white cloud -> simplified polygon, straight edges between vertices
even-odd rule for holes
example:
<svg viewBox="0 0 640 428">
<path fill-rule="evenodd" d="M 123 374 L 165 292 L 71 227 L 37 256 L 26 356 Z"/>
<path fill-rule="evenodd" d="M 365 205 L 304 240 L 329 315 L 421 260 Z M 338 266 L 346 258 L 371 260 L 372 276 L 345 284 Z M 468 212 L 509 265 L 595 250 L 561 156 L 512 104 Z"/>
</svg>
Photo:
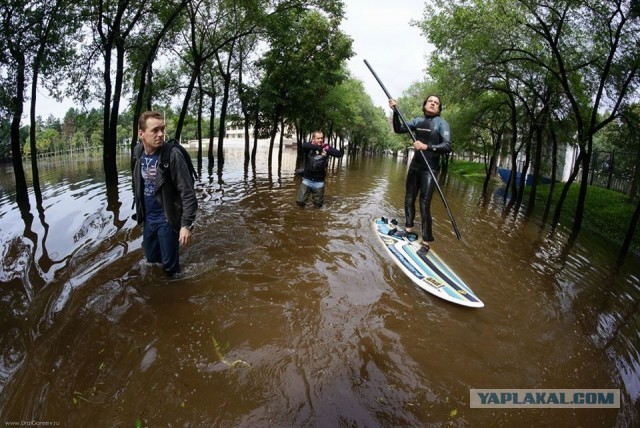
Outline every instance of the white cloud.
<svg viewBox="0 0 640 428">
<path fill-rule="evenodd" d="M 350 60 L 348 66 L 353 76 L 363 82 L 366 90 L 375 105 L 388 109 L 386 96 L 380 86 L 364 63 L 367 60 L 389 92 L 391 96 L 396 98 L 413 83 L 424 80 L 427 56 L 433 49 L 419 29 L 409 24 L 412 19 L 422 19 L 425 0 L 399 0 L 380 2 L 368 0 L 346 0 L 346 18 L 341 27 L 353 40 L 353 49 L 356 55 Z"/>
</svg>

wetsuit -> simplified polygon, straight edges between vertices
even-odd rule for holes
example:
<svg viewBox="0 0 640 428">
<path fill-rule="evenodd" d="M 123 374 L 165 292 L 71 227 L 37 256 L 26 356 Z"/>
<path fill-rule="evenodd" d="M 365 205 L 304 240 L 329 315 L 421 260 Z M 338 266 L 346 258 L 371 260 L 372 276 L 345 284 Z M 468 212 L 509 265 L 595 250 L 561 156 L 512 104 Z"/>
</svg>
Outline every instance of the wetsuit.
<svg viewBox="0 0 640 428">
<path fill-rule="evenodd" d="M 432 224 L 432 218 L 430 210 L 431 201 L 436 184 L 433 178 L 438 176 L 440 154 L 451 153 L 450 130 L 448 123 L 439 116 L 425 116 L 414 118 L 407 122 L 408 127 L 414 134 L 417 140 L 428 145 L 428 149 L 415 152 L 407 174 L 406 185 L 405 205 L 406 227 L 411 229 L 414 225 L 415 213 L 415 202 L 420 191 L 420 208 L 422 224 L 423 241 L 433 241 Z M 393 119 L 394 133 L 405 133 L 409 132 L 400 119 L 398 113 L 394 110 Z M 425 162 L 425 157 L 433 173 L 432 177 Z"/>
</svg>

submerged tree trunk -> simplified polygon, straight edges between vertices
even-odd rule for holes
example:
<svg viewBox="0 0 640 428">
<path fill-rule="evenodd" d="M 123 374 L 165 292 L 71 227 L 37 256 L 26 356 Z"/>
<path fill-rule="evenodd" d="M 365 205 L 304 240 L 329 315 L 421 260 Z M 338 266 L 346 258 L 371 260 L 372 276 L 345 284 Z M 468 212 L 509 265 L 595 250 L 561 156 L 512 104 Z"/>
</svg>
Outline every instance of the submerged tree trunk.
<svg viewBox="0 0 640 428">
<path fill-rule="evenodd" d="M 493 174 L 498 156 L 500 152 L 502 144 L 502 140 L 503 130 L 501 129 L 495 136 L 494 142 L 492 146 L 492 153 L 490 157 L 488 166 L 487 166 L 485 178 L 483 182 L 483 190 L 482 192 L 485 197 L 487 192 L 489 183 Z"/>
<path fill-rule="evenodd" d="M 275 138 L 280 120 L 280 113 L 283 108 L 279 105 L 275 106 L 275 110 L 273 118 L 270 129 L 270 140 L 268 154 L 268 170 L 271 171 L 272 167 L 272 157 L 274 146 Z"/>
<path fill-rule="evenodd" d="M 204 95 L 201 76 L 199 74 L 198 79 L 198 95 L 197 118 L 197 157 L 197 169 L 199 173 L 202 169 L 202 138 L 203 140 L 202 125 L 203 101 Z"/>
<path fill-rule="evenodd" d="M 518 151 L 516 147 L 518 135 L 517 126 L 517 119 L 516 114 L 515 105 L 511 104 L 511 128 L 512 132 L 510 142 L 511 166 L 511 170 L 510 174 L 506 188 L 507 190 L 504 197 L 506 202 L 508 193 L 508 189 L 511 188 L 511 198 L 513 199 L 517 198 L 518 193 L 517 192 L 516 178 L 517 174 L 517 159 Z"/>
<path fill-rule="evenodd" d="M 553 218 L 552 222 L 552 226 L 555 227 L 559 222 L 563 205 L 570 188 L 579 172 L 583 157 L 585 156 L 583 151 L 581 147 L 573 169 L 573 170 L 563 188 L 559 199 L 555 209 Z"/>
<path fill-rule="evenodd" d="M 251 152 L 251 164 L 254 171 L 255 171 L 256 167 L 257 146 L 258 140 L 258 131 L 261 125 L 260 120 L 260 111 L 256 108 L 254 112 L 254 122 L 255 124 L 253 140 L 253 146 Z"/>
<path fill-rule="evenodd" d="M 284 118 L 281 118 L 280 123 L 280 137 L 279 141 L 278 162 L 278 175 L 280 175 L 282 166 L 283 148 L 283 143 L 285 130 L 284 127 L 285 127 Z"/>
<path fill-rule="evenodd" d="M 546 204 L 544 210 L 542 223 L 546 223 L 551 207 L 556 184 L 556 180 L 558 159 L 558 148 L 557 137 L 553 126 L 552 124 L 549 131 L 550 135 L 552 144 L 552 158 L 551 181 L 547 198 Z"/>
<path fill-rule="evenodd" d="M 619 266 L 622 265 L 627 255 L 633 239 L 638 221 L 640 218 L 640 200 L 636 207 L 636 209 L 629 224 L 624 240 L 617 257 L 617 263 Z"/>
<path fill-rule="evenodd" d="M 582 160 L 582 176 L 579 191 L 578 200 L 576 205 L 575 218 L 572 230 L 572 233 L 577 235 L 579 233 L 584 216 L 584 211 L 586 200 L 588 181 L 588 177 L 590 169 L 592 140 L 592 135 L 589 136 L 588 150 Z"/>
<path fill-rule="evenodd" d="M 541 175 L 542 153 L 544 123 L 537 123 L 535 126 L 535 149 L 533 163 L 534 167 L 532 181 L 526 213 L 528 215 L 532 214 L 534 210 L 538 184 Z M 544 112 L 543 115 L 540 122 L 544 122 Z"/>
<path fill-rule="evenodd" d="M 212 175 L 213 168 L 214 164 L 213 147 L 214 143 L 215 127 L 215 94 L 211 93 L 213 94 L 209 94 L 211 98 L 210 116 L 209 125 L 209 137 L 207 154 L 208 156 L 208 171 L 209 175 Z"/>
<path fill-rule="evenodd" d="M 218 164 L 218 168 L 220 171 L 224 164 L 224 147 L 223 147 L 226 131 L 226 122 L 228 106 L 230 86 L 230 75 L 223 75 L 224 84 L 223 89 L 223 94 L 220 115 L 220 119 L 218 133 L 218 146 L 217 150 Z"/>
</svg>

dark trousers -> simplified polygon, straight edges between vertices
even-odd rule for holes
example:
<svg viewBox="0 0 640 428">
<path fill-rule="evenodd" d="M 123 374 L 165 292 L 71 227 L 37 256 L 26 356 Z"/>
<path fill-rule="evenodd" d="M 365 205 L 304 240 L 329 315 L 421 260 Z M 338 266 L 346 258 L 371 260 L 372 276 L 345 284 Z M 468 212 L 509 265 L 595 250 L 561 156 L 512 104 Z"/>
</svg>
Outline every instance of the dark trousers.
<svg viewBox="0 0 640 428">
<path fill-rule="evenodd" d="M 427 169 L 418 169 L 410 168 L 407 175 L 406 184 L 405 209 L 406 222 L 405 227 L 414 227 L 415 211 L 415 204 L 418 194 L 420 194 L 420 202 L 421 226 L 424 241 L 434 241 L 432 230 L 432 219 L 430 206 L 436 183 L 433 177 Z M 433 170 L 434 175 L 437 176 L 439 170 Z"/>
<path fill-rule="evenodd" d="M 144 221 L 143 246 L 147 261 L 151 263 L 162 263 L 164 271 L 170 276 L 180 272 L 179 259 L 179 234 L 173 229 L 169 223 L 151 223 Z"/>
<path fill-rule="evenodd" d="M 315 189 L 308 186 L 303 183 L 302 182 L 297 195 L 296 201 L 299 206 L 305 206 L 307 200 L 310 194 L 312 195 L 312 199 L 314 206 L 318 207 L 322 207 L 324 200 L 324 186 L 320 188 Z"/>
</svg>

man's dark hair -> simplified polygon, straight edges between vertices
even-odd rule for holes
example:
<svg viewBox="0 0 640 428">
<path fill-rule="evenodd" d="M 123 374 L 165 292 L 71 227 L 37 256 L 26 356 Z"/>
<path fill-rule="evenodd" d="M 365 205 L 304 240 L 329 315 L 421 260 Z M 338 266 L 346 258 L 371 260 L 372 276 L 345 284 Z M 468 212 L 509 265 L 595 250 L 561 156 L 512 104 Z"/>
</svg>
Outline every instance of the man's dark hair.
<svg viewBox="0 0 640 428">
<path fill-rule="evenodd" d="M 429 98 L 434 97 L 435 97 L 438 99 L 439 103 L 438 115 L 441 113 L 442 109 L 442 103 L 441 98 L 439 95 L 433 94 L 431 94 L 427 96 L 423 102 L 422 106 L 422 110 L 425 115 L 426 113 L 425 106 Z"/>
</svg>

